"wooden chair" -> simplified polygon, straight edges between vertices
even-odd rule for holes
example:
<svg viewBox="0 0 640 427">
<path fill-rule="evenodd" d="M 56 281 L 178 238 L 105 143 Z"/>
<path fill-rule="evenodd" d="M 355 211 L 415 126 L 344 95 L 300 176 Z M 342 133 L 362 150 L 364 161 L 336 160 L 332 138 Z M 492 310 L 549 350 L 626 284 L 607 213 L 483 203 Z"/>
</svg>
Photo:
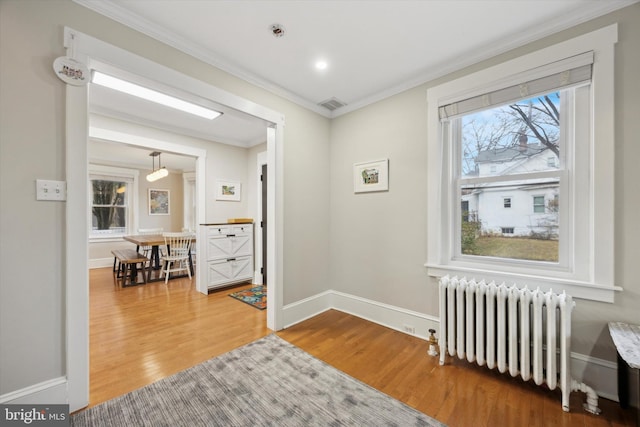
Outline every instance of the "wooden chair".
<svg viewBox="0 0 640 427">
<path fill-rule="evenodd" d="M 161 273 L 165 275 L 165 284 L 168 283 L 170 273 L 186 270 L 190 280 L 191 278 L 191 272 L 189 260 L 191 243 L 193 238 L 193 233 L 187 232 L 165 232 L 163 235 L 168 253 L 162 257 L 162 265 L 163 265 Z"/>
<path fill-rule="evenodd" d="M 138 229 L 138 234 L 143 235 L 159 235 L 163 233 L 164 229 L 162 228 L 148 228 L 144 229 Z M 145 256 L 150 257 L 151 252 L 152 250 L 152 246 L 142 246 L 137 249 L 142 251 Z M 159 247 L 158 249 L 161 255 L 165 254 L 164 248 Z"/>
</svg>

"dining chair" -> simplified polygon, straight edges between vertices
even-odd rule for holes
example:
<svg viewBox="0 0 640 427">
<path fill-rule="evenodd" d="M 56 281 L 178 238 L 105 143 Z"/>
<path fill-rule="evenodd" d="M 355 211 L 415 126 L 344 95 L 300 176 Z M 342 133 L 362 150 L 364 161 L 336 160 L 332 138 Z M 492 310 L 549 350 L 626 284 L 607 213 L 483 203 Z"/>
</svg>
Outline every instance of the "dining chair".
<svg viewBox="0 0 640 427">
<path fill-rule="evenodd" d="M 198 245 L 194 245 L 192 241 L 192 244 L 190 248 L 191 259 L 191 263 L 194 268 L 195 268 L 196 263 L 197 259 L 197 253 L 196 246 Z M 188 228 L 182 228 L 182 232 L 188 232 L 195 236 L 196 234 L 195 230 Z"/>
<path fill-rule="evenodd" d="M 159 235 L 164 232 L 164 228 L 141 228 L 137 230 L 139 235 Z M 145 256 L 150 257 L 151 252 L 152 250 L 152 246 L 146 246 L 146 245 L 139 248 Z M 161 257 L 165 252 L 165 248 L 161 246 L 158 249 Z"/>
<path fill-rule="evenodd" d="M 191 278 L 191 269 L 189 263 L 190 248 L 193 237 L 193 233 L 189 232 L 165 232 L 163 235 L 168 254 L 162 257 L 162 265 L 161 276 L 165 274 L 165 283 L 167 285 L 170 273 L 186 270 L 190 280 Z"/>
</svg>

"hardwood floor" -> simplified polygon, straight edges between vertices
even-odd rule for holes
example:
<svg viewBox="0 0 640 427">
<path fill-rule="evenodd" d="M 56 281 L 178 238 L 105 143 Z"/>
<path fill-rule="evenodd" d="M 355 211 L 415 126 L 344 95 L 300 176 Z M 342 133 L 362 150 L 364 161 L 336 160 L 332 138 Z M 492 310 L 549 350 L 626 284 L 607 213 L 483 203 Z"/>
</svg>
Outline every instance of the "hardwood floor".
<svg viewBox="0 0 640 427">
<path fill-rule="evenodd" d="M 587 414 L 582 408 L 583 393 L 571 393 L 571 413 L 562 412 L 559 394 L 502 374 L 450 359 L 445 366 L 438 366 L 438 359 L 427 355 L 427 342 L 338 311 L 331 310 L 277 333 L 281 337 L 340 370 L 452 427 L 461 426 L 635 426 L 634 412 L 630 410 L 623 411 L 617 403 L 600 398 L 601 416 Z M 167 288 L 162 282 L 121 289 L 114 285 L 111 269 L 97 269 L 90 272 L 91 330 L 90 356 L 91 406 L 140 387 L 271 333 L 266 327 L 266 313 L 228 297 L 229 288 L 205 296 L 197 292 L 189 279 L 172 280 Z"/>
<path fill-rule="evenodd" d="M 115 284 L 111 268 L 90 269 L 90 407 L 141 387 L 265 336 L 271 332 L 266 327 L 266 310 L 262 311 L 229 297 L 230 287 L 212 293 L 207 296 L 196 291 L 194 283 L 187 278 L 170 280 L 168 286 L 161 282 L 122 288 Z M 232 289 L 244 289 L 251 285 L 242 285 Z"/>
<path fill-rule="evenodd" d="M 452 427 L 511 426 L 635 426 L 634 411 L 621 409 L 617 403 L 601 398 L 599 405 L 603 412 L 598 416 L 587 413 L 581 408 L 585 396 L 580 392 L 571 393 L 570 413 L 562 411 L 559 390 L 551 391 L 516 378 L 449 358 L 444 366 L 439 366 L 438 357 L 427 356 L 428 344 L 422 340 L 338 311 L 330 310 L 278 333 L 279 336 L 338 369 Z"/>
</svg>

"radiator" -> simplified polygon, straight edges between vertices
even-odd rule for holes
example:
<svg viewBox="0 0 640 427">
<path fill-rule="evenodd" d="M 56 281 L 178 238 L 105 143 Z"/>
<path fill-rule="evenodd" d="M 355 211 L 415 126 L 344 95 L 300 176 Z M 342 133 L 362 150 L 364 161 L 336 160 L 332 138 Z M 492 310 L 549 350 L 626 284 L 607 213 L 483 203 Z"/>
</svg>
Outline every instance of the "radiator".
<svg viewBox="0 0 640 427">
<path fill-rule="evenodd" d="M 444 365 L 446 354 L 504 373 L 508 372 L 513 377 L 519 376 L 525 381 L 532 381 L 539 385 L 546 384 L 551 391 L 559 387 L 562 392 L 562 409 L 569 412 L 569 392 L 579 390 L 587 394 L 586 411 L 599 414 L 597 394 L 589 387 L 572 379 L 570 369 L 571 314 L 575 304 L 569 295 L 522 288 L 471 279 L 444 276 L 439 283 L 440 335 L 440 364 Z"/>
</svg>

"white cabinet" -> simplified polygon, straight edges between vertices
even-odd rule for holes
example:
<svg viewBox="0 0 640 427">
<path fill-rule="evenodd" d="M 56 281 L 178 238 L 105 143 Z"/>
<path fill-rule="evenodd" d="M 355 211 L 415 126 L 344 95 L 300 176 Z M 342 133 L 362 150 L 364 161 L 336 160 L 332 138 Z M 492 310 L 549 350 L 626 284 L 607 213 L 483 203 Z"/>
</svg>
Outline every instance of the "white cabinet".
<svg viewBox="0 0 640 427">
<path fill-rule="evenodd" d="M 254 275 L 253 254 L 253 224 L 212 224 L 204 226 L 206 245 L 205 251 L 206 255 L 206 281 L 208 289 L 225 286 L 234 283 L 252 280 Z"/>
</svg>

